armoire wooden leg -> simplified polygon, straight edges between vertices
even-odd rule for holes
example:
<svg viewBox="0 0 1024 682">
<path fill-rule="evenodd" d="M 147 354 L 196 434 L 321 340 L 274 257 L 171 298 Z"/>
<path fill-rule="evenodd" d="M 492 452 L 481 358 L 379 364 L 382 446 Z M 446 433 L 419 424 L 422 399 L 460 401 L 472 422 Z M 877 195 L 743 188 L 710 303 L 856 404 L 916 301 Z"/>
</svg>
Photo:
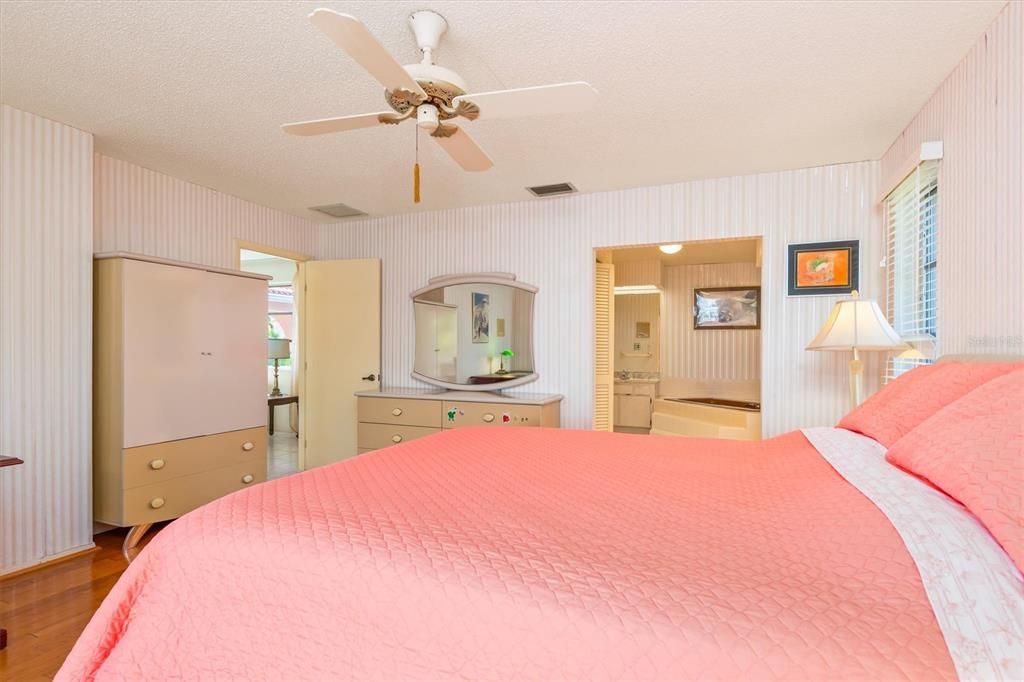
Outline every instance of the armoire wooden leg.
<svg viewBox="0 0 1024 682">
<path fill-rule="evenodd" d="M 135 526 L 131 528 L 125 538 L 123 545 L 123 554 L 126 560 L 130 563 L 133 558 L 129 551 L 135 548 L 152 525 L 151 523 L 146 523 Z"/>
</svg>

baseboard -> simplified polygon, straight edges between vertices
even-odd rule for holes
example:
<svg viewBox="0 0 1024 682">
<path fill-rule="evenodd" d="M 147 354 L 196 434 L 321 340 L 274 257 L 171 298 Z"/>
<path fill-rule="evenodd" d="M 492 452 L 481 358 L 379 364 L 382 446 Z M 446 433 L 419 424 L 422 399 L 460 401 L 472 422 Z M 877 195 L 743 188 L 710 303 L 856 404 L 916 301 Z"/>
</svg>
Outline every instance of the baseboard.
<svg viewBox="0 0 1024 682">
<path fill-rule="evenodd" d="M 59 554 L 47 557 L 35 563 L 25 565 L 11 569 L 0 574 L 0 581 L 4 581 L 10 579 L 41 569 L 92 553 L 99 550 L 93 542 L 89 544 L 63 552 Z"/>
</svg>

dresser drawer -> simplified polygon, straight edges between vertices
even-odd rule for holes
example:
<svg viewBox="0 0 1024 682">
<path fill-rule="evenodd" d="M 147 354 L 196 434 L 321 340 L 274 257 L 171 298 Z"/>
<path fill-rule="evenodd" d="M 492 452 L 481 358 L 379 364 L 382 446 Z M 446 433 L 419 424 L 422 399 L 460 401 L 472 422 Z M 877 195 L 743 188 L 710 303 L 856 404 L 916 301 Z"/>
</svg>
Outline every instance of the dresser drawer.
<svg viewBox="0 0 1024 682">
<path fill-rule="evenodd" d="M 442 424 L 440 401 L 432 400 L 381 398 L 376 398 L 360 396 L 357 402 L 358 422 L 363 422 L 440 428 Z"/>
<path fill-rule="evenodd" d="M 249 429 L 126 449 L 123 453 L 123 488 L 129 489 L 235 464 L 266 467 L 267 434 L 264 427 Z"/>
<path fill-rule="evenodd" d="M 232 492 L 266 480 L 266 465 L 264 460 L 257 461 L 254 457 L 252 463 L 237 464 L 125 490 L 123 494 L 123 525 L 136 525 L 176 518 L 200 506 Z"/>
<path fill-rule="evenodd" d="M 542 409 L 539 405 L 523 405 L 496 403 L 481 403 L 444 401 L 444 428 L 448 429 L 468 426 L 540 426 Z"/>
<path fill-rule="evenodd" d="M 357 444 L 359 449 L 377 449 L 440 432 L 441 428 L 432 428 L 417 426 L 394 425 L 367 423 L 359 422 Z"/>
</svg>

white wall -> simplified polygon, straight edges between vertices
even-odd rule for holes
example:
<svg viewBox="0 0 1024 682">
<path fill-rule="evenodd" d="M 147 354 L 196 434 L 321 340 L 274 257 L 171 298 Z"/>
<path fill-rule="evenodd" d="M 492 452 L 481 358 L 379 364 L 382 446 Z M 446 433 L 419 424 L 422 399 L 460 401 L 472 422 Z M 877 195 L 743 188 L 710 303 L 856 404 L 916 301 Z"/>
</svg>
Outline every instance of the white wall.
<svg viewBox="0 0 1024 682">
<path fill-rule="evenodd" d="M 938 332 L 940 353 L 993 353 L 1024 354 L 1024 318 L 1020 296 L 1024 289 L 1024 176 L 1022 170 L 1024 104 L 1024 2 L 1011 1 L 881 159 L 882 177 L 892 180 L 907 159 L 917 154 L 923 141 L 940 140 L 944 143 L 944 157 L 939 165 L 938 262 Z"/>
<path fill-rule="evenodd" d="M 697 330 L 693 329 L 693 290 L 700 287 L 755 286 L 761 285 L 761 272 L 753 263 L 669 266 L 664 269 L 663 292 L 664 323 L 663 328 L 663 377 L 698 380 L 703 382 L 732 381 L 757 382 L 761 377 L 761 330 L 739 330 L 729 329 Z"/>
<path fill-rule="evenodd" d="M 177 260 L 229 268 L 236 267 L 236 239 L 307 254 L 312 252 L 315 232 L 311 221 L 268 208 L 123 161 L 97 154 L 95 160 L 95 251 L 127 251 Z"/>
<path fill-rule="evenodd" d="M 785 297 L 786 243 L 835 239 L 861 239 L 863 295 L 876 296 L 879 279 L 870 272 L 880 262 L 880 213 L 875 201 L 878 185 L 878 162 L 857 163 L 491 206 L 421 213 L 318 226 L 317 258 L 380 257 L 383 264 L 383 372 L 385 385 L 417 386 L 410 376 L 414 359 L 412 306 L 408 294 L 438 274 L 503 270 L 541 288 L 535 303 L 535 358 L 540 380 L 522 390 L 564 393 L 563 425 L 588 428 L 592 420 L 593 362 L 593 280 L 595 247 L 764 235 L 764 331 L 762 341 L 764 424 L 768 436 L 804 425 L 835 423 L 846 409 L 846 357 L 837 353 L 810 353 L 802 350 L 826 318 L 835 297 Z"/>
<path fill-rule="evenodd" d="M 92 173 L 93 137 L 87 133 L 4 105 L 0 110 L 0 376 L 0 453 L 25 459 L 24 465 L 0 469 L 0 574 L 92 545 L 91 429 L 92 267 Z"/>
</svg>

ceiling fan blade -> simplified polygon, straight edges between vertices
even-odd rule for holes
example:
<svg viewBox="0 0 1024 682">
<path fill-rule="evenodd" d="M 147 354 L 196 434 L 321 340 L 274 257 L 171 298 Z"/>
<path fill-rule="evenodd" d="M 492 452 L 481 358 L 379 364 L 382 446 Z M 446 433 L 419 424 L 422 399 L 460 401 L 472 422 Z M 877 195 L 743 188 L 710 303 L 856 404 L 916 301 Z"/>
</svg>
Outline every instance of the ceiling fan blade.
<svg viewBox="0 0 1024 682">
<path fill-rule="evenodd" d="M 381 124 L 379 117 L 386 112 L 380 112 L 315 120 L 285 124 L 280 127 L 287 133 L 300 136 L 309 136 L 353 130 L 372 127 Z M 393 112 L 387 112 L 387 115 L 393 115 Z"/>
<path fill-rule="evenodd" d="M 465 170 L 474 172 L 487 170 L 493 167 L 493 162 L 465 130 L 456 126 L 450 126 L 457 129 L 452 135 L 445 137 L 438 137 L 434 138 L 449 156 Z"/>
<path fill-rule="evenodd" d="M 457 105 L 463 100 L 479 106 L 481 120 L 527 116 L 582 112 L 594 107 L 600 93 L 586 82 L 567 83 L 464 95 L 454 98 L 453 105 Z"/>
<path fill-rule="evenodd" d="M 389 90 L 396 90 L 400 88 L 425 96 L 421 88 L 403 67 L 377 40 L 364 24 L 354 17 L 328 9 L 321 8 L 313 11 L 309 17 L 314 26 L 324 33 L 340 48 L 346 52 L 370 74 Z"/>
</svg>

